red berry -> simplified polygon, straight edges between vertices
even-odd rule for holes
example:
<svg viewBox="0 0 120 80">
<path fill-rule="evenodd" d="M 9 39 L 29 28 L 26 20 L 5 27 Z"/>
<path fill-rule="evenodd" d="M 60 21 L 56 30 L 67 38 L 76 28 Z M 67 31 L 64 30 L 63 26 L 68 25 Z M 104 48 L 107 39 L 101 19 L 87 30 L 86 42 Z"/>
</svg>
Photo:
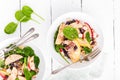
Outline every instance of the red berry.
<svg viewBox="0 0 120 80">
<path fill-rule="evenodd" d="M 61 47 L 60 50 L 61 53 L 63 51 Z"/>
</svg>

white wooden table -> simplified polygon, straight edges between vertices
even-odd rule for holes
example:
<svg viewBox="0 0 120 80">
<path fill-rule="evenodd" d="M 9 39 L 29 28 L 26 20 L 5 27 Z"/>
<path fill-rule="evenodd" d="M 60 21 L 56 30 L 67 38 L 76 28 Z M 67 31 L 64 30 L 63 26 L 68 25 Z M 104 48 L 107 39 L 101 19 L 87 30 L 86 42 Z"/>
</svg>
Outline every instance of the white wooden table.
<svg viewBox="0 0 120 80">
<path fill-rule="evenodd" d="M 97 21 L 101 28 L 103 32 L 104 38 L 104 46 L 103 51 L 109 54 L 106 62 L 105 65 L 104 71 L 102 75 L 99 79 L 95 79 L 98 80 L 120 80 L 120 38 L 120 29 L 119 25 L 120 21 L 120 0 L 0 0 L 0 41 L 5 40 L 5 39 L 15 37 L 19 37 L 31 27 L 35 27 L 36 29 L 36 33 L 37 31 L 40 35 L 39 39 L 34 40 L 33 42 L 36 46 L 40 48 L 42 52 L 45 57 L 47 65 L 46 64 L 47 68 L 45 76 L 46 77 L 50 74 L 52 69 L 56 69 L 59 65 L 53 58 L 51 63 L 51 59 L 50 52 L 47 52 L 46 47 L 46 40 L 47 32 L 52 22 L 59 16 L 63 14 L 68 12 L 77 11 L 84 12 L 94 17 Z M 11 21 L 15 21 L 14 14 L 16 10 L 20 9 L 23 5 L 28 5 L 32 7 L 34 11 L 41 15 L 41 16 L 45 18 L 45 22 L 41 22 L 41 24 L 39 25 L 31 21 L 27 22 L 29 23 L 24 23 L 20 24 L 15 33 L 10 35 L 5 34 L 4 31 L 3 31 L 6 24 Z"/>
</svg>

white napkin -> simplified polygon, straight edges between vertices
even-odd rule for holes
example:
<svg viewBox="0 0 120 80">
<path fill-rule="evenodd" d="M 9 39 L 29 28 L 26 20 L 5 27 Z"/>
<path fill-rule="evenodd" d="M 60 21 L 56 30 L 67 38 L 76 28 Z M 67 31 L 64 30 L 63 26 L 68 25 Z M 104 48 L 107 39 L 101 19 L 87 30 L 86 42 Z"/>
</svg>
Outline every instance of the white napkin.
<svg viewBox="0 0 120 80">
<path fill-rule="evenodd" d="M 94 80 L 95 78 L 99 78 L 101 76 L 104 69 L 104 64 L 106 60 L 105 60 L 107 56 L 106 57 L 106 53 L 102 52 L 100 56 L 96 62 L 93 63 L 95 64 L 91 64 L 91 66 L 87 68 L 80 70 L 71 70 L 66 68 L 66 69 L 56 74 L 52 75 L 50 75 L 49 79 L 45 79 L 48 80 Z"/>
</svg>

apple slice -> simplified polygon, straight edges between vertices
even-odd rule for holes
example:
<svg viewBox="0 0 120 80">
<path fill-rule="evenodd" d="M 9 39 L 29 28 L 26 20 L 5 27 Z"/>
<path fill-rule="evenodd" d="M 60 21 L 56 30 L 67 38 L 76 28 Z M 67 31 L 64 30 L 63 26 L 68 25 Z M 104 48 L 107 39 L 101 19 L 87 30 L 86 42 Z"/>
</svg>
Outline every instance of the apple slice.
<svg viewBox="0 0 120 80">
<path fill-rule="evenodd" d="M 22 56 L 17 54 L 13 54 L 9 56 L 8 56 L 5 61 L 5 65 L 7 65 L 16 61 L 24 57 Z"/>
<path fill-rule="evenodd" d="M 10 74 L 2 70 L 0 70 L 0 76 L 4 79 L 7 77 L 5 76 Z"/>
</svg>

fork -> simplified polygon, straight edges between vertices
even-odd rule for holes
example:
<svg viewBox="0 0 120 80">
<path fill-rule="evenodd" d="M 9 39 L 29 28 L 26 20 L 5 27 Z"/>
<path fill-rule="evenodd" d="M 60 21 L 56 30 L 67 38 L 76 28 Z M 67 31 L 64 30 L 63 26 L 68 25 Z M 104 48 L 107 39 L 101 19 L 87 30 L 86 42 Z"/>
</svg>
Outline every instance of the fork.
<svg viewBox="0 0 120 80">
<path fill-rule="evenodd" d="M 81 59 L 80 58 L 80 62 L 85 61 L 89 61 L 95 58 L 101 51 L 99 48 L 96 48 L 94 51 Z M 74 64 L 75 64 L 77 63 L 73 63 L 69 64 L 60 68 L 53 71 L 52 70 L 52 74 L 55 74 L 61 71 L 70 66 Z"/>
<path fill-rule="evenodd" d="M 39 37 L 39 34 L 37 33 L 32 35 L 32 36 L 28 37 L 29 35 L 32 34 L 35 30 L 34 28 L 31 28 L 19 39 L 16 42 L 13 43 L 10 46 L 5 47 L 0 50 L 0 58 L 4 58 L 4 54 L 8 52 L 13 49 L 21 45 L 23 45 L 23 44 L 32 40 L 36 38 Z M 28 37 L 28 38 L 27 38 Z"/>
</svg>

